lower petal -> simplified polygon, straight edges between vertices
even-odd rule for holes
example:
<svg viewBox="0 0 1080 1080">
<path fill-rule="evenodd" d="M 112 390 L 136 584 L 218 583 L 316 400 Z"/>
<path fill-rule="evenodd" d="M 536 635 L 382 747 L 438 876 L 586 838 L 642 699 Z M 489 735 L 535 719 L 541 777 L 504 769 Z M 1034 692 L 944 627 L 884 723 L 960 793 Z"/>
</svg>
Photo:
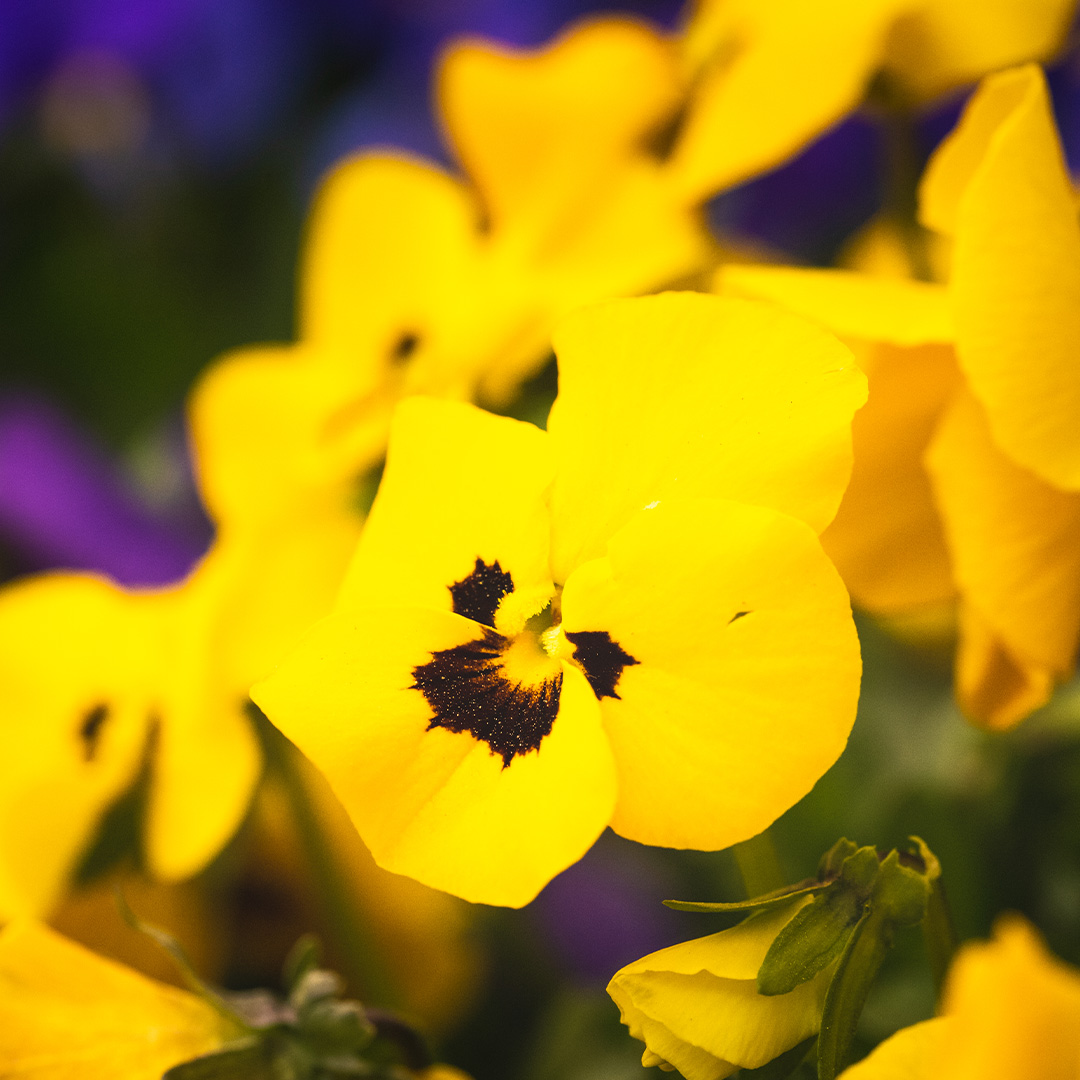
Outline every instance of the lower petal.
<svg viewBox="0 0 1080 1080">
<path fill-rule="evenodd" d="M 722 848 L 757 834 L 806 793 L 841 753 L 854 720 L 860 680 L 859 648 L 845 589 L 810 527 L 773 510 L 716 500 L 691 500 L 640 512 L 609 543 L 608 556 L 583 565 L 568 579 L 563 597 L 564 630 L 570 638 L 583 631 L 605 631 L 636 663 L 624 667 L 611 695 L 600 702 L 618 768 L 620 797 L 612 827 L 633 840 L 675 847 Z"/>
<path fill-rule="evenodd" d="M 614 767 L 595 698 L 583 675 L 570 665 L 561 665 L 563 677 L 557 717 L 537 749 L 513 755 L 508 762 L 470 732 L 428 726 L 435 716 L 423 693 L 414 687 L 417 668 L 430 664 L 434 653 L 470 645 L 485 629 L 461 616 L 431 610 L 385 608 L 332 616 L 318 624 L 276 673 L 251 691 L 268 716 L 323 770 L 380 866 L 476 902 L 519 906 L 528 902 L 552 877 L 582 856 L 609 822 L 615 799 Z"/>
</svg>

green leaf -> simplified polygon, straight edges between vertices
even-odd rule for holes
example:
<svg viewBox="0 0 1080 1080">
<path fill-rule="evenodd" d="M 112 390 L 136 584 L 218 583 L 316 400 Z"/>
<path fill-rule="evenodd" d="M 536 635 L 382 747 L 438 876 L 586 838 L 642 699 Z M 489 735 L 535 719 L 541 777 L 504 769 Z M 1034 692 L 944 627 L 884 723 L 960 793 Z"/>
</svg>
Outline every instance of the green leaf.
<svg viewBox="0 0 1080 1080">
<path fill-rule="evenodd" d="M 880 872 L 874 885 L 873 900 L 875 907 L 881 909 L 890 923 L 895 926 L 914 925 L 921 922 L 926 912 L 930 893 L 930 881 L 921 873 L 902 864 L 900 854 L 894 848 L 880 865 Z"/>
<path fill-rule="evenodd" d="M 827 888 L 829 883 L 810 879 L 797 884 L 756 897 L 741 901 L 729 902 L 697 902 L 673 900 L 662 901 L 667 906 L 675 910 L 697 912 L 728 912 L 757 911 L 774 909 L 802 896 L 811 895 Z"/>
<path fill-rule="evenodd" d="M 742 1069 L 739 1074 L 740 1080 L 785 1080 L 795 1072 L 812 1050 L 817 1040 L 817 1035 L 810 1037 L 766 1064 L 756 1069 Z"/>
</svg>

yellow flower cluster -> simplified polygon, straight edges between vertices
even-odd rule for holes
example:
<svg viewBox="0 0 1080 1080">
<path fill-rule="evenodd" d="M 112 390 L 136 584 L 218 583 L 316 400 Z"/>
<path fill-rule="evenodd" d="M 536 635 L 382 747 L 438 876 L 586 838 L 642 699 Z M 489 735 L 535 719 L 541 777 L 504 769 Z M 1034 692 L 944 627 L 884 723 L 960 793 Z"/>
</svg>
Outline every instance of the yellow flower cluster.
<svg viewBox="0 0 1080 1080">
<path fill-rule="evenodd" d="M 1072 669 L 1080 637 L 1080 380 L 1080 227 L 1039 68 L 1023 65 L 987 78 L 922 182 L 922 219 L 948 249 L 941 281 L 769 267 L 724 267 L 712 293 L 658 291 L 706 286 L 723 254 L 704 226 L 702 203 L 716 192 L 782 161 L 858 104 L 872 80 L 915 102 L 999 68 L 1049 56 L 1060 42 L 1073 5 L 1063 2 L 702 0 L 676 37 L 624 18 L 588 20 L 538 52 L 513 52 L 472 40 L 449 48 L 439 69 L 439 109 L 460 173 L 396 154 L 364 154 L 338 167 L 318 195 L 304 249 L 297 342 L 242 350 L 214 364 L 191 395 L 190 422 L 201 494 L 218 530 L 211 551 L 185 582 L 136 594 L 89 575 L 58 573 L 17 582 L 0 593 L 0 917 L 48 913 L 63 894 L 105 811 L 144 769 L 149 780 L 144 859 L 153 876 L 178 881 L 202 870 L 246 816 L 262 765 L 251 700 L 323 771 L 380 866 L 473 901 L 520 906 L 586 851 L 606 826 L 643 843 L 716 850 L 756 835 L 804 795 L 842 751 L 855 716 L 861 664 L 848 598 L 883 614 L 959 599 L 958 696 L 973 719 L 1002 728 L 1028 715 Z M 661 1022 L 644 1003 L 687 981 L 740 1006 L 768 918 L 686 951 L 669 951 L 619 975 L 613 989 L 635 1033 L 665 1032 L 652 1056 L 702 1078 L 756 1065 L 815 1030 L 817 983 L 810 983 L 799 1014 L 757 1041 L 712 1030 L 680 1057 L 693 1016 Z M 212 1039 L 212 1021 L 178 996 L 141 990 L 161 1015 L 192 1014 L 182 1036 L 136 1053 L 147 1077 Z M 476 408 L 505 406 L 555 350 L 560 389 L 545 430 Z M 387 459 L 368 522 L 358 510 L 358 482 Z M 746 957 L 712 964 L 745 936 Z"/>
</svg>

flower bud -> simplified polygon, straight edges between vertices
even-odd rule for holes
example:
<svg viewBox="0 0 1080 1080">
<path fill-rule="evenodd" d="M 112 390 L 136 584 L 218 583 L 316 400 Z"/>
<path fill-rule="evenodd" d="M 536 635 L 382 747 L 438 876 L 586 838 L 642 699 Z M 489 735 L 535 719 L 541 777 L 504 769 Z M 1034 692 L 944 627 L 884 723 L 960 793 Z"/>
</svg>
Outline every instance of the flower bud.
<svg viewBox="0 0 1080 1080">
<path fill-rule="evenodd" d="M 787 905 L 762 911 L 730 929 L 655 952 L 619 970 L 607 987 L 632 1035 L 646 1043 L 642 1064 L 678 1070 L 689 1080 L 720 1080 L 741 1068 L 758 1068 L 815 1034 L 820 1025 L 825 994 L 835 966 L 831 964 L 787 994 L 765 996 L 757 993 L 757 973 L 776 936 L 811 898 L 804 896 Z"/>
</svg>

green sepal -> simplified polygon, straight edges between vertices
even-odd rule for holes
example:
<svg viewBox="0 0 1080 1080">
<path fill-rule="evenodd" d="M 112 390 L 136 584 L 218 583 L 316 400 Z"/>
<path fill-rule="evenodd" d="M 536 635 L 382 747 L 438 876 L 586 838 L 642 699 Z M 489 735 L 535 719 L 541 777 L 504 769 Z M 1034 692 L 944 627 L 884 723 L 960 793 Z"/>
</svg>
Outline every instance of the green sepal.
<svg viewBox="0 0 1080 1080">
<path fill-rule="evenodd" d="M 830 881 L 839 876 L 844 862 L 859 850 L 859 846 L 846 838 L 841 838 L 822 857 L 819 863 L 818 878 L 823 881 Z"/>
<path fill-rule="evenodd" d="M 876 852 L 872 847 L 857 848 L 849 842 L 841 841 L 847 848 L 836 845 L 826 858 L 849 851 L 838 866 L 834 860 L 828 869 L 839 871 L 839 876 L 814 897 L 813 901 L 799 910 L 773 941 L 758 972 L 757 991 L 766 997 L 789 993 L 802 983 L 808 981 L 840 956 L 853 929 L 863 915 L 879 871 Z"/>
<path fill-rule="evenodd" d="M 291 993 L 308 972 L 320 968 L 322 961 L 322 948 L 318 937 L 312 934 L 304 934 L 296 942 L 290 950 L 283 966 L 282 977 L 285 988 Z"/>
<path fill-rule="evenodd" d="M 794 1073 L 813 1050 L 817 1039 L 815 1034 L 761 1067 L 753 1069 L 742 1068 L 738 1075 L 741 1080 L 785 1080 Z"/>
<path fill-rule="evenodd" d="M 252 1039 L 241 1044 L 226 1048 L 216 1053 L 202 1056 L 174 1066 L 163 1074 L 162 1080 L 273 1080 L 272 1068 L 260 1041 Z"/>
<path fill-rule="evenodd" d="M 802 896 L 812 895 L 827 888 L 829 883 L 812 879 L 807 879 L 802 882 L 756 897 L 734 902 L 698 902 L 674 900 L 666 900 L 662 902 L 670 908 L 682 911 L 714 913 L 753 911 L 760 911 L 774 909 Z"/>
<path fill-rule="evenodd" d="M 826 994 L 818 1045 L 818 1080 L 834 1080 L 844 1066 L 854 1038 L 857 1024 L 874 980 L 891 946 L 896 929 L 919 923 L 925 916 L 930 895 L 930 882 L 922 872 L 904 865 L 899 852 L 893 849 L 880 863 L 864 915 L 852 932 Z"/>
</svg>

